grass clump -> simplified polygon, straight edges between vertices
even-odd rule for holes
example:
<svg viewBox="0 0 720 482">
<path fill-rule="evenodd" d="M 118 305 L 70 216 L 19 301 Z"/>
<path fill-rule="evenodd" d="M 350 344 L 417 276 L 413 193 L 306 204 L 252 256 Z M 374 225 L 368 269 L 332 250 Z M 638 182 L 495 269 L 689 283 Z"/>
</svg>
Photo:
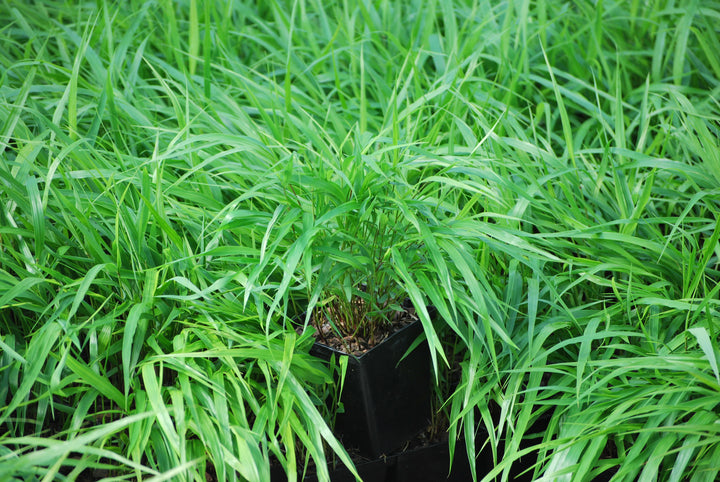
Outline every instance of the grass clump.
<svg viewBox="0 0 720 482">
<path fill-rule="evenodd" d="M 272 2 L 120 2 L 22 4 L 5 0 L 0 6 L 0 472 L 16 480 L 101 478 L 170 480 L 268 480 L 271 457 L 293 477 L 313 460 L 322 472 L 330 450 L 353 465 L 326 423 L 323 400 L 331 389 L 332 373 L 307 354 L 311 340 L 285 323 L 288 318 L 335 304 L 348 313 L 361 306 L 346 331 L 359 333 L 409 297 L 419 314 L 438 375 L 450 358 L 445 333 L 451 331 L 462 348 L 460 383 L 442 404 L 450 422 L 450 444 L 465 443 L 471 455 L 479 451 L 474 434 L 484 428 L 496 464 L 476 478 L 506 480 L 520 456 L 537 454 L 534 475 L 543 480 L 714 480 L 720 470 L 719 395 L 720 156 L 718 5 L 698 0 L 681 9 L 670 2 Z M 543 418 L 549 429 L 536 437 L 531 426 Z"/>
</svg>

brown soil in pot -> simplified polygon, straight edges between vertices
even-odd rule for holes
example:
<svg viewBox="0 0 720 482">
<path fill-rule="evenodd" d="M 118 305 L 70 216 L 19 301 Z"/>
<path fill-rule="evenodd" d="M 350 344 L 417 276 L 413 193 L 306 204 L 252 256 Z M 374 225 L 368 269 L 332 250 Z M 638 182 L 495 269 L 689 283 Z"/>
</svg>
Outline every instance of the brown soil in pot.
<svg viewBox="0 0 720 482">
<path fill-rule="evenodd" d="M 398 331 L 419 319 L 413 306 L 404 306 L 404 311 L 393 312 L 390 316 L 388 322 L 378 324 L 373 328 L 371 337 L 354 336 L 350 335 L 343 336 L 335 331 L 331 323 L 321 315 L 313 314 L 308 329 L 313 329 L 316 341 L 338 351 L 356 356 L 360 356 L 366 353 L 392 335 Z M 302 328 L 298 326 L 297 331 L 301 332 Z"/>
</svg>

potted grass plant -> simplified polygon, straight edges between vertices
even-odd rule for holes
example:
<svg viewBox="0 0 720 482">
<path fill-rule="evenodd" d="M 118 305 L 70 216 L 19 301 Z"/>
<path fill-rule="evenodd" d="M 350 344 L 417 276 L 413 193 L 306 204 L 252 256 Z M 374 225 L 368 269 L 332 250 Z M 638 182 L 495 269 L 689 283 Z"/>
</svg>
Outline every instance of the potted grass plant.
<svg viewBox="0 0 720 482">
<path fill-rule="evenodd" d="M 335 406 L 335 431 L 346 446 L 368 456 L 377 456 L 390 452 L 428 425 L 432 390 L 431 354 L 424 336 L 431 327 L 430 313 L 417 295 L 412 301 L 405 284 L 406 274 L 427 260 L 423 244 L 413 233 L 413 220 L 424 204 L 399 170 L 375 164 L 378 159 L 358 152 L 328 169 L 319 169 L 309 161 L 301 162 L 294 156 L 295 165 L 284 173 L 283 186 L 286 202 L 276 210 L 276 221 L 266 236 L 269 254 L 274 251 L 282 262 L 282 276 L 267 276 L 264 286 L 277 282 L 277 292 L 271 304 L 271 311 L 287 305 L 288 317 L 294 319 L 299 331 L 310 330 L 317 339 L 311 353 L 328 361 L 333 358 L 344 368 L 340 379 L 342 394 Z M 251 275 L 248 284 L 259 283 L 261 271 L 272 272 L 271 256 L 267 255 Z"/>
<path fill-rule="evenodd" d="M 402 198 L 386 178 L 380 175 L 365 175 L 364 181 L 349 193 L 349 201 L 339 205 L 339 215 L 317 236 L 315 285 L 303 321 L 304 328 L 315 332 L 317 341 L 311 353 L 324 359 L 344 359 L 347 363 L 335 428 L 345 444 L 371 456 L 387 453 L 421 430 L 425 426 L 430 415 L 431 375 L 429 351 L 426 343 L 422 342 L 423 328 L 415 309 L 394 268 L 395 262 L 410 266 L 422 261 L 421 245 L 407 242 L 409 223 L 403 212 Z"/>
</svg>

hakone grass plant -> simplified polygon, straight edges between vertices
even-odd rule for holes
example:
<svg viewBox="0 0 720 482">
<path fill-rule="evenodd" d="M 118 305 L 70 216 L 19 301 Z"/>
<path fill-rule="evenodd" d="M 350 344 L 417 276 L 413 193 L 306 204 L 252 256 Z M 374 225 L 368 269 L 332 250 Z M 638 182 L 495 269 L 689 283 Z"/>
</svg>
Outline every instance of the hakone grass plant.
<svg viewBox="0 0 720 482">
<path fill-rule="evenodd" d="M 479 271 L 461 231 L 446 225 L 459 210 L 425 188 L 424 183 L 407 180 L 414 177 L 423 180 L 425 176 L 420 170 L 444 169 L 427 161 L 419 168 L 405 161 L 391 164 L 392 153 L 379 149 L 376 154 L 369 151 L 378 141 L 370 139 L 367 146 L 350 155 L 339 166 L 323 160 L 304 166 L 298 163 L 284 180 L 287 199 L 267 226 L 266 238 L 274 239 L 249 277 L 248 285 L 262 284 L 264 292 L 277 279 L 272 309 L 284 307 L 284 303 L 300 304 L 296 311 L 305 313 L 304 323 L 310 322 L 314 313 L 319 313 L 317 324 L 327 321 L 342 335 L 372 339 L 380 328 L 391 323 L 392 314 L 402 312 L 403 300 L 410 299 L 414 304 L 434 353 L 445 357 L 426 305 L 432 304 L 463 337 L 469 336 L 459 328 L 455 313 L 461 305 L 469 314 L 478 311 L 477 300 L 471 301 L 471 291 L 480 296 L 487 296 L 471 273 Z M 465 277 L 451 278 L 451 261 L 464 270 Z M 304 288 L 304 293 L 292 293 Z M 449 296 L 454 290 L 458 296 Z"/>
<path fill-rule="evenodd" d="M 720 158 L 720 52 L 717 3 L 702 0 L 681 8 L 672 2 L 389 2 L 116 2 L 23 4 L 4 0 L 0 12 L 0 473 L 21 479 L 97 477 L 166 480 L 268 480 L 271 457 L 293 478 L 313 459 L 322 479 L 330 449 L 352 465 L 326 424 L 333 416 L 322 412 L 332 373 L 308 356 L 309 336 L 299 336 L 283 319 L 341 299 L 349 312 L 358 297 L 379 323 L 402 298 L 409 297 L 420 315 L 437 371 L 451 358 L 443 334 L 449 327 L 464 350 L 460 380 L 442 409 L 449 415 L 451 448 L 464 442 L 471 456 L 488 442 L 496 464 L 477 478 L 506 480 L 521 456 L 538 455 L 532 471 L 538 480 L 591 480 L 602 473 L 618 480 L 715 480 L 720 469 L 719 396 Z M 540 419 L 548 430 L 533 434 Z"/>
<path fill-rule="evenodd" d="M 136 70 L 124 74 L 126 48 L 149 11 L 141 8 L 118 50 L 115 64 L 104 64 L 91 46 L 92 25 L 80 22 L 77 34 L 58 21 L 54 28 L 67 34 L 59 44 L 40 46 L 27 78 L 13 59 L 17 39 L 36 40 L 33 27 L 45 32 L 44 21 L 62 13 L 46 3 L 39 13 L 21 5 L 5 6 L 12 43 L 3 52 L 3 89 L 18 79 L 24 82 L 20 92 L 3 90 L 3 126 L 1 258 L 2 299 L 2 422 L 0 474 L 19 479 L 103 477 L 205 480 L 209 473 L 218 480 L 268 480 L 270 454 L 292 474 L 307 461 L 295 458 L 299 446 L 316 461 L 322 475 L 326 450 L 333 447 L 345 463 L 351 463 L 329 430 L 319 410 L 323 406 L 320 394 L 331 379 L 328 370 L 307 355 L 307 344 L 277 327 L 264 331 L 264 309 L 235 299 L 244 259 L 256 257 L 262 235 L 253 225 L 272 212 L 269 189 L 256 196 L 251 191 L 266 174 L 259 160 L 275 164 L 274 154 L 255 139 L 208 127 L 203 137 L 190 131 L 179 105 L 172 105 L 176 84 L 156 75 L 158 69 L 141 65 L 141 55 L 128 58 Z M 67 48 L 97 71 L 82 74 L 61 65 Z M 108 17 L 94 26 L 105 41 L 119 34 Z M 221 158 L 246 153 L 250 175 Z M 116 97 L 109 79 L 116 74 L 130 97 Z M 42 64 L 55 65 L 44 78 Z M 49 32 L 38 42 L 47 42 L 53 34 Z M 93 73 L 105 79 L 94 83 Z"/>
</svg>

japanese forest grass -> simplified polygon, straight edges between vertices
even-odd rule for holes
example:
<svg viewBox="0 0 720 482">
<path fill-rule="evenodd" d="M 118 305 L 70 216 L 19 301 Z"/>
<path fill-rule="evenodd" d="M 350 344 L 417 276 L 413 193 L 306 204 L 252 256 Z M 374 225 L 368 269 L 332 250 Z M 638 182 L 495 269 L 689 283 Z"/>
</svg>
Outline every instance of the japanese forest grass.
<svg viewBox="0 0 720 482">
<path fill-rule="evenodd" d="M 511 465 L 527 452 L 539 455 L 533 473 L 544 480 L 589 480 L 606 471 L 617 480 L 715 480 L 720 466 L 718 311 L 720 178 L 718 6 L 700 1 L 680 10 L 671 2 L 562 2 L 262 2 L 262 6 L 218 2 L 42 3 L 31 6 L 0 2 L 0 403 L 0 472 L 18 480 L 94 478 L 203 480 L 213 471 L 220 480 L 268 480 L 271 457 L 292 477 L 312 459 L 322 472 L 332 452 L 351 463 L 328 427 L 324 401 L 333 392 L 331 371 L 307 355 L 312 339 L 286 326 L 287 319 L 339 296 L 357 295 L 374 279 L 394 298 L 409 297 L 419 312 L 440 382 L 450 355 L 446 332 L 452 332 L 462 348 L 461 379 L 441 408 L 450 420 L 450 446 L 461 433 L 472 455 L 477 431 L 486 429 L 496 461 L 486 478 L 507 479 Z M 530 427 L 542 417 L 549 425 L 538 435 Z M 432 304 L 438 312 L 433 321 L 424 309 Z"/>
</svg>

